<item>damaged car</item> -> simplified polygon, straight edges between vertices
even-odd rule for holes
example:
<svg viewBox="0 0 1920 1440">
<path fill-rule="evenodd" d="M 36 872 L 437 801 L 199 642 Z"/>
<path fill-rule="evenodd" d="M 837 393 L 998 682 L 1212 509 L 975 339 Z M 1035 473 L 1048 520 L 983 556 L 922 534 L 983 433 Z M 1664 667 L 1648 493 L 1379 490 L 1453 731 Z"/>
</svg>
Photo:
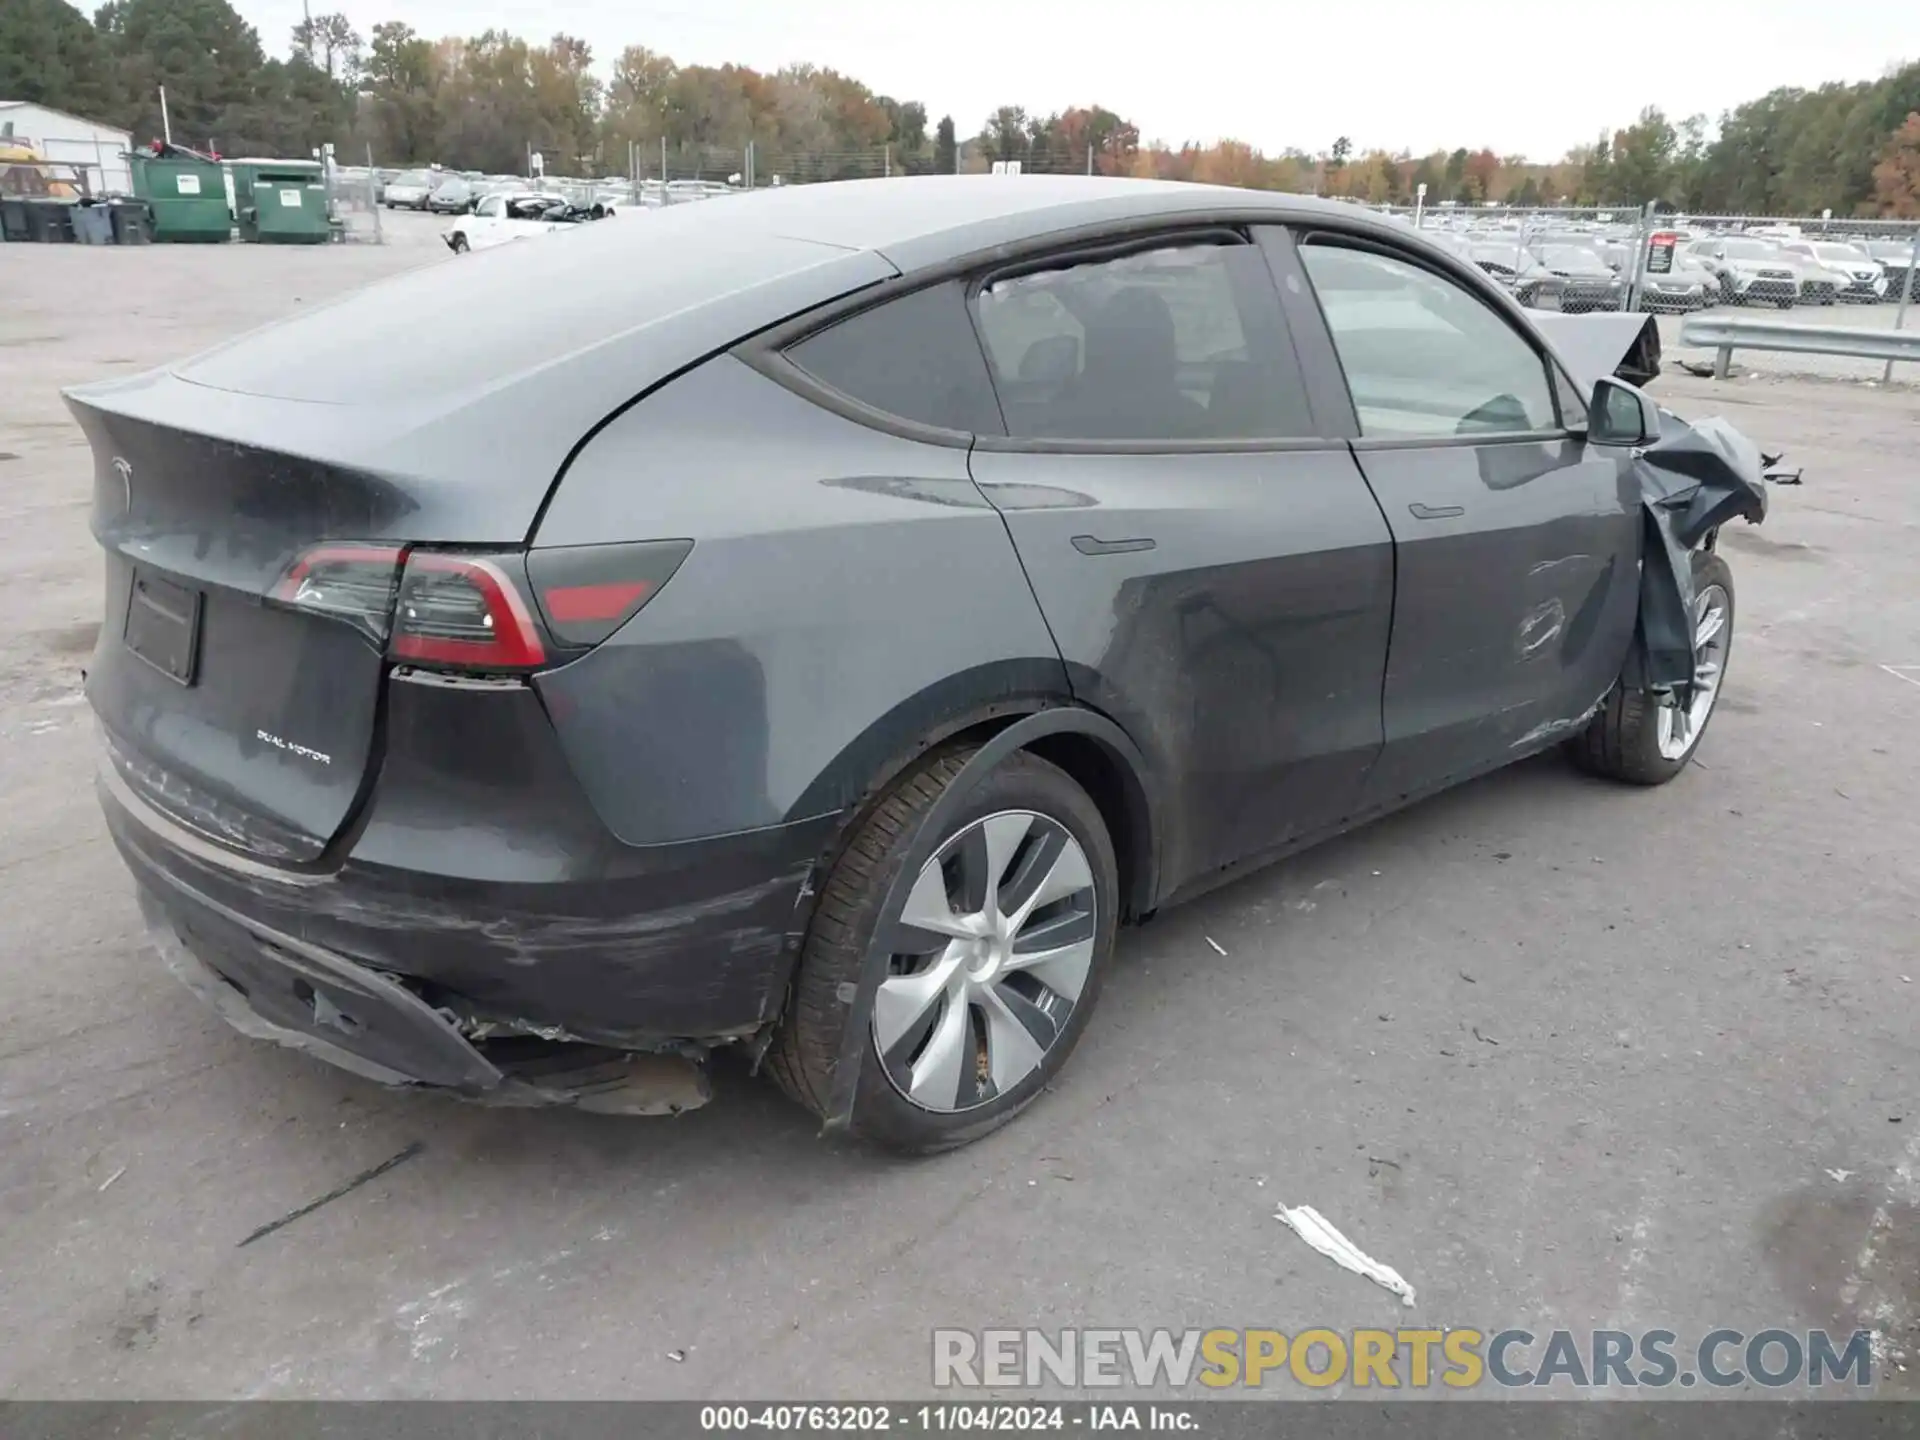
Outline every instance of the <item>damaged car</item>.
<svg viewBox="0 0 1920 1440">
<path fill-rule="evenodd" d="M 913 1153 L 959 1145 L 1003 1125 L 1047 1090 L 1090 1025 L 1120 926 L 1451 786 L 1556 746 L 1597 776 L 1654 786 L 1685 771 L 1715 713 L 1736 624 L 1734 577 L 1714 544 L 1720 524 L 1765 514 L 1758 452 L 1732 429 L 1668 417 L 1621 374 L 1649 375 L 1648 316 L 1532 316 L 1471 262 L 1358 208 L 1291 195 L 1122 179 L 935 177 L 784 187 L 747 206 L 690 206 L 415 271 L 172 366 L 67 392 L 94 455 L 91 526 L 106 559 L 105 621 L 84 682 L 102 736 L 97 792 L 160 958 L 238 1027 L 391 1085 L 436 1087 L 481 1101 L 665 1113 L 701 1103 L 711 1054 L 737 1049 L 830 1128 Z"/>
<path fill-rule="evenodd" d="M 534 191 L 517 190 L 487 194 L 476 203 L 471 214 L 456 220 L 442 235 L 443 242 L 456 254 L 568 230 L 586 222 L 612 217 L 616 210 L 611 199 L 596 199 L 584 205 L 572 203 L 561 197 Z"/>
</svg>

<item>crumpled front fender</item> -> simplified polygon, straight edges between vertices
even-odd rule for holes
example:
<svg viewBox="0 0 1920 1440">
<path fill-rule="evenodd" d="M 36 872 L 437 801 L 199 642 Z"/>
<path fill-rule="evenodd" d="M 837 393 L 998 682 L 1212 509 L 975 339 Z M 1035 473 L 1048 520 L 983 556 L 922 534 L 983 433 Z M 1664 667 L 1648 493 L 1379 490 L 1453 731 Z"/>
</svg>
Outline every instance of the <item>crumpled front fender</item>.
<svg viewBox="0 0 1920 1440">
<path fill-rule="evenodd" d="M 1693 552 L 1722 525 L 1738 517 L 1758 525 L 1766 516 L 1765 462 L 1758 447 L 1725 420 L 1712 418 L 1690 423 L 1663 410 L 1661 438 L 1634 453 L 1633 467 L 1640 485 L 1644 533 L 1640 612 L 1629 679 L 1651 690 L 1676 692 L 1684 703 L 1695 682 Z"/>
</svg>

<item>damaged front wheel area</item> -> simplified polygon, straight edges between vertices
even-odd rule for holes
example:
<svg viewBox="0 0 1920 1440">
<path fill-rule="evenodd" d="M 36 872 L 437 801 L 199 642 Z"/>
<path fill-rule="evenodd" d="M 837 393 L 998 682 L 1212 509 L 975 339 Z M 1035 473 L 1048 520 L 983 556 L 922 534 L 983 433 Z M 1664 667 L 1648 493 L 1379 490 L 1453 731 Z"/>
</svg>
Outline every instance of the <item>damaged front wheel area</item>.
<svg viewBox="0 0 1920 1440">
<path fill-rule="evenodd" d="M 1722 558 L 1711 552 L 1692 553 L 1694 604 L 1694 685 L 1684 704 L 1674 692 L 1658 692 L 1617 682 L 1584 732 L 1568 743 L 1568 753 L 1579 767 L 1591 773 L 1635 784 L 1660 785 L 1673 778 L 1691 761 L 1715 707 L 1730 653 L 1735 615 L 1734 588 L 1730 569 Z"/>
</svg>

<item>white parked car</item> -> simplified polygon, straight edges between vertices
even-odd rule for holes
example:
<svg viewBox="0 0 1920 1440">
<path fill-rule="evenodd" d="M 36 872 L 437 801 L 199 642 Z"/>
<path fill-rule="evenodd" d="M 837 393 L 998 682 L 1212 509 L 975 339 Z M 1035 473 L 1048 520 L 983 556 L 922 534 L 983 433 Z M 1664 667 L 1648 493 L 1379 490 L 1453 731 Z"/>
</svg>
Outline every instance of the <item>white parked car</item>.
<svg viewBox="0 0 1920 1440">
<path fill-rule="evenodd" d="M 388 180 L 383 190 L 384 204 L 390 209 L 400 208 L 425 209 L 428 198 L 441 178 L 433 172 L 424 170 L 408 170 Z"/>
<path fill-rule="evenodd" d="M 580 223 L 608 218 L 616 213 L 614 203 L 598 200 L 587 206 L 571 204 L 562 197 L 528 190 L 483 195 L 470 213 L 458 217 L 443 234 L 444 242 L 457 254 L 572 228 Z"/>
<path fill-rule="evenodd" d="M 1836 242 L 1799 240 L 1783 243 L 1782 250 L 1838 276 L 1837 299 L 1872 303 L 1884 298 L 1888 288 L 1884 266 L 1856 245 Z"/>
</svg>

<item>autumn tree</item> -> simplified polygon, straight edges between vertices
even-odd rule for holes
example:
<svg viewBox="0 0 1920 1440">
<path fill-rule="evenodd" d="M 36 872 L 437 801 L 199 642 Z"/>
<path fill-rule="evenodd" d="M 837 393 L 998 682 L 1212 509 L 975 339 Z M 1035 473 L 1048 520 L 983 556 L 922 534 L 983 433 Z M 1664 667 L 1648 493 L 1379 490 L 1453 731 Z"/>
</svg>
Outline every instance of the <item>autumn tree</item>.
<svg viewBox="0 0 1920 1440">
<path fill-rule="evenodd" d="M 1908 115 L 1904 123 L 1890 137 L 1873 171 L 1874 200 L 1881 214 L 1904 219 L 1920 218 L 1920 111 Z"/>
</svg>

